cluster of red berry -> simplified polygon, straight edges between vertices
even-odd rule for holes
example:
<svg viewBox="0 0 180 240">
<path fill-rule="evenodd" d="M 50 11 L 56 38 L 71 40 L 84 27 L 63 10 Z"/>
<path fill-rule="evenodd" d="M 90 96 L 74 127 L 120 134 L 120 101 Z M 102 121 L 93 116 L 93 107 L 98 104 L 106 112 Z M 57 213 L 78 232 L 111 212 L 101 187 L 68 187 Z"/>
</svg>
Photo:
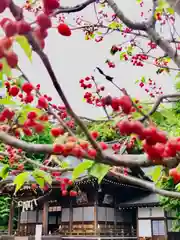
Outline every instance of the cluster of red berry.
<svg viewBox="0 0 180 240">
<path fill-rule="evenodd" d="M 172 139 L 168 139 L 165 133 L 161 131 L 157 130 L 157 128 L 152 126 L 145 128 L 143 124 L 142 124 L 138 121 L 131 121 L 125 120 L 120 122 L 116 125 L 122 135 L 127 135 L 136 134 L 140 140 L 143 140 L 143 147 L 144 151 L 148 154 L 149 159 L 156 162 L 156 161 L 160 163 L 163 158 L 168 158 L 175 157 L 178 151 L 179 153 L 180 149 L 180 138 Z"/>
<path fill-rule="evenodd" d="M 134 112 L 134 108 L 132 106 L 132 102 L 129 96 L 125 95 L 119 98 L 113 98 L 110 96 L 105 97 L 101 99 L 103 106 L 111 106 L 114 111 L 118 111 L 122 110 L 124 114 L 130 114 L 133 110 Z"/>
<path fill-rule="evenodd" d="M 143 81 L 140 81 L 139 85 L 142 89 L 143 87 L 145 91 L 146 92 L 148 93 L 150 97 L 154 98 L 159 96 L 163 94 L 162 88 L 161 87 L 157 87 L 157 86 L 156 82 L 151 79 L 148 79 L 147 83 Z"/>
<path fill-rule="evenodd" d="M 95 81 L 93 76 L 89 77 L 89 76 L 85 77 L 84 79 L 80 79 L 79 84 L 80 82 L 80 86 L 84 89 L 86 89 L 88 88 L 92 90 L 92 92 L 85 92 L 84 96 L 84 100 L 85 99 L 87 103 L 94 105 L 98 107 L 102 107 L 101 96 L 100 97 L 101 91 L 102 93 L 105 89 L 105 87 L 103 86 L 98 86 L 98 85 Z"/>
<path fill-rule="evenodd" d="M 131 63 L 132 62 L 134 66 L 139 66 L 143 67 L 144 66 L 143 61 L 144 61 L 148 60 L 148 56 L 144 54 L 138 54 L 134 55 L 131 59 Z"/>
</svg>

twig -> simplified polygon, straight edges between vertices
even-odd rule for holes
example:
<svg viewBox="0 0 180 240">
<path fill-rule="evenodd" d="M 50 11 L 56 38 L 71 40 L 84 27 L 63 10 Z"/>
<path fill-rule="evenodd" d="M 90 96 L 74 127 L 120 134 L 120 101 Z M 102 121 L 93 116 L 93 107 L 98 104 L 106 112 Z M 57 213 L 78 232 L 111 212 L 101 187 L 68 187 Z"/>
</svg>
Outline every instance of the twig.
<svg viewBox="0 0 180 240">
<path fill-rule="evenodd" d="M 163 100 L 169 98 L 180 98 L 180 93 L 174 93 L 176 94 L 171 94 L 163 95 L 159 97 L 158 98 L 154 104 L 154 105 L 147 115 L 147 117 L 145 116 L 141 118 L 139 118 L 139 121 L 145 121 L 147 118 L 148 117 L 152 115 L 154 115 L 152 114 L 156 112 L 154 111 L 156 111 Z"/>
</svg>

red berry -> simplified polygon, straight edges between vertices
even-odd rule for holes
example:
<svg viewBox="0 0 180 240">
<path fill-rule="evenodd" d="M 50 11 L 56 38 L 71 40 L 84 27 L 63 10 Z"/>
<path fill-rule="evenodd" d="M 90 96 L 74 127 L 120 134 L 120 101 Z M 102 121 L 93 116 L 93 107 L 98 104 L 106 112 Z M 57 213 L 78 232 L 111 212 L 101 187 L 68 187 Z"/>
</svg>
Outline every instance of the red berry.
<svg viewBox="0 0 180 240">
<path fill-rule="evenodd" d="M 68 180 L 67 184 L 70 186 L 71 185 L 73 185 L 73 181 L 72 180 Z"/>
<path fill-rule="evenodd" d="M 67 190 L 63 190 L 62 192 L 62 196 L 67 196 L 68 194 Z"/>
<path fill-rule="evenodd" d="M 51 128 L 51 133 L 54 137 L 58 137 L 59 135 L 63 135 L 64 133 L 64 129 L 62 128 L 53 128 L 52 130 Z"/>
<path fill-rule="evenodd" d="M 59 1 L 57 0 L 43 0 L 43 4 L 45 11 L 50 12 L 55 9 L 59 7 Z"/>
<path fill-rule="evenodd" d="M 117 124 L 117 126 L 119 129 L 121 135 L 130 135 L 132 132 L 132 126 L 131 122 L 127 120 L 124 120 L 120 122 Z"/>
<path fill-rule="evenodd" d="M 119 99 L 118 98 L 114 98 L 112 99 L 108 98 L 109 103 L 110 101 L 111 106 L 114 111 L 118 111 L 119 109 L 119 104 L 120 106 L 119 102 Z M 107 105 L 107 104 L 106 103 L 106 105 Z"/>
<path fill-rule="evenodd" d="M 131 112 L 132 102 L 129 96 L 126 95 L 122 97 L 119 99 L 119 104 L 120 104 L 122 109 L 125 114 L 129 114 Z"/>
<path fill-rule="evenodd" d="M 176 168 L 172 168 L 174 169 L 170 169 L 169 173 L 169 177 L 170 175 L 173 179 L 175 184 L 177 184 L 180 180 L 180 172 L 179 174 Z"/>
<path fill-rule="evenodd" d="M 31 187 L 32 189 L 36 189 L 37 187 L 37 185 L 36 184 L 32 184 Z"/>
<path fill-rule="evenodd" d="M 34 98 L 33 95 L 29 94 L 28 93 L 24 99 L 25 104 L 26 103 L 30 103 L 33 102 Z"/>
<path fill-rule="evenodd" d="M 38 116 L 36 112 L 32 111 L 33 112 L 29 112 L 27 116 L 28 119 L 33 120 L 36 118 L 38 117 L 36 116 Z"/>
<path fill-rule="evenodd" d="M 64 150 L 64 146 L 60 144 L 55 144 L 53 148 L 53 152 L 56 153 L 62 154 Z"/>
<path fill-rule="evenodd" d="M 61 35 L 66 36 L 71 36 L 71 31 L 69 27 L 67 27 L 69 26 L 63 23 L 62 23 L 58 25 L 58 31 Z"/>
<path fill-rule="evenodd" d="M 46 100 L 42 95 L 41 97 L 39 97 L 38 101 L 38 105 L 40 108 L 44 108 L 44 109 L 48 108 L 48 104 Z"/>
<path fill-rule="evenodd" d="M 108 149 L 108 145 L 107 144 L 103 142 L 99 142 L 99 144 L 102 150 L 107 150 Z"/>
<path fill-rule="evenodd" d="M 27 82 L 23 84 L 22 87 L 22 91 L 23 91 L 28 94 L 32 93 L 31 92 L 34 88 L 32 84 Z"/>
<path fill-rule="evenodd" d="M 77 146 L 73 148 L 71 152 L 73 153 L 71 154 L 78 158 L 82 158 L 83 157 L 83 153 L 82 149 L 78 146 Z"/>
<path fill-rule="evenodd" d="M 41 124 L 36 124 L 34 127 L 35 132 L 38 133 L 42 133 L 44 130 L 44 126 Z"/>
<path fill-rule="evenodd" d="M 144 127 L 142 123 L 138 121 L 133 121 L 131 124 L 131 128 L 133 133 L 138 135 L 142 136 L 143 134 Z"/>
<path fill-rule="evenodd" d="M 28 136 L 32 136 L 32 131 L 28 128 L 23 128 L 23 130 L 24 134 Z"/>
<path fill-rule="evenodd" d="M 3 24 L 3 29 L 7 37 L 11 37 L 15 35 L 17 32 L 17 28 L 16 23 L 11 20 L 7 21 Z"/>
<path fill-rule="evenodd" d="M 77 192 L 72 190 L 69 192 L 69 195 L 72 197 L 76 197 L 77 196 Z"/>
<path fill-rule="evenodd" d="M 0 62 L 0 72 L 3 68 L 3 63 Z"/>
<path fill-rule="evenodd" d="M 37 21 L 38 25 L 42 28 L 41 29 L 45 30 L 51 27 L 52 25 L 51 20 L 46 14 L 42 13 L 38 16 L 37 17 Z"/>
<path fill-rule="evenodd" d="M 21 20 L 17 22 L 16 25 L 17 29 L 17 33 L 21 35 L 26 34 L 30 31 L 31 31 L 31 27 L 30 24 L 23 20 Z"/>
<path fill-rule="evenodd" d="M 19 92 L 19 88 L 16 86 L 12 86 L 9 90 L 9 95 L 13 96 L 13 97 L 17 96 Z"/>
<path fill-rule="evenodd" d="M 87 152 L 88 156 L 93 158 L 96 157 L 97 153 L 98 152 L 94 149 L 89 149 Z"/>
<path fill-rule="evenodd" d="M 0 13 L 3 13 L 6 8 L 9 7 L 10 1 L 8 0 L 1 0 L 0 3 Z"/>
<path fill-rule="evenodd" d="M 17 54 L 12 51 L 8 52 L 7 52 L 5 56 L 8 64 L 11 68 L 16 68 L 18 63 L 18 58 Z"/>
<path fill-rule="evenodd" d="M 99 137 L 99 133 L 97 131 L 93 131 L 92 133 L 91 131 L 91 135 L 93 139 L 97 139 Z"/>
<path fill-rule="evenodd" d="M 18 166 L 18 170 L 23 170 L 24 169 L 24 165 L 23 164 L 19 164 Z"/>
</svg>

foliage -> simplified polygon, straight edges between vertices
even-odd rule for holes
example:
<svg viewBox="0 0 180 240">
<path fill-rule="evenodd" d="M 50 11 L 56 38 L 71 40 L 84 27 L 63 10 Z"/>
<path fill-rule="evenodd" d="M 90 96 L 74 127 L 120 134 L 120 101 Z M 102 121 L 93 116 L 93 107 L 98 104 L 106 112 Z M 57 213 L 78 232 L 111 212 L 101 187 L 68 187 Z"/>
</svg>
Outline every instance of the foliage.
<svg viewBox="0 0 180 240">
<path fill-rule="evenodd" d="M 102 141 L 109 142 L 115 140 L 122 138 L 121 137 L 115 128 L 114 129 L 113 123 L 114 121 L 107 122 L 102 120 L 102 122 L 93 122 L 87 123 L 88 130 L 91 132 L 96 131 L 100 134 L 99 135 L 97 139 L 98 141 Z M 79 136 L 84 138 L 85 136 L 83 132 L 78 128 L 77 130 L 77 134 L 79 134 Z"/>
<path fill-rule="evenodd" d="M 1 228 L 7 229 L 8 222 L 9 216 L 10 206 L 11 198 L 6 196 L 0 196 L 0 228 L 3 229 Z"/>
</svg>

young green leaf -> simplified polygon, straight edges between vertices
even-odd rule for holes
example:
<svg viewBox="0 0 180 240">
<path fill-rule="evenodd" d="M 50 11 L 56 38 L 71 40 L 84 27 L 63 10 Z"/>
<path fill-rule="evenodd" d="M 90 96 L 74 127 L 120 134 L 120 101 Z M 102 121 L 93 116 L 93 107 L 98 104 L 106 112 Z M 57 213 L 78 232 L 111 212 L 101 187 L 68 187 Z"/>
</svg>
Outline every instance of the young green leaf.
<svg viewBox="0 0 180 240">
<path fill-rule="evenodd" d="M 17 37 L 16 35 L 16 41 L 21 47 L 24 51 L 29 60 L 32 61 L 32 50 L 30 45 L 27 39 L 26 38 L 26 37 L 18 35 Z"/>
<path fill-rule="evenodd" d="M 8 176 L 9 169 L 9 165 L 5 164 L 7 165 L 4 165 L 2 169 L 0 171 L 0 176 L 3 180 L 4 179 Z"/>
<path fill-rule="evenodd" d="M 98 179 L 98 183 L 101 183 L 102 180 L 108 172 L 110 168 L 110 166 L 104 164 L 94 163 L 89 172 L 90 175 L 96 177 Z"/>
<path fill-rule="evenodd" d="M 32 174 L 32 175 L 35 179 L 40 178 L 44 179 L 44 181 L 51 185 L 52 183 L 52 178 L 49 173 L 48 173 L 44 171 L 39 169 L 35 169 Z"/>
<path fill-rule="evenodd" d="M 11 77 L 12 75 L 11 69 L 8 64 L 5 58 L 4 57 L 1 61 L 3 65 L 2 74 L 4 74 L 8 77 Z"/>
<path fill-rule="evenodd" d="M 91 167 L 92 167 L 93 163 L 93 161 L 87 160 L 84 161 L 77 166 L 73 171 L 72 176 L 72 180 L 75 180 L 76 179 L 83 173 Z"/>
<path fill-rule="evenodd" d="M 162 166 L 155 166 L 157 167 L 153 168 L 153 170 L 146 175 L 149 175 L 155 183 L 157 182 L 161 174 L 162 168 Z"/>
<path fill-rule="evenodd" d="M 30 176 L 30 172 L 24 172 L 22 173 L 21 173 L 15 177 L 14 182 L 12 182 L 16 185 L 15 192 L 15 193 L 23 186 L 25 182 L 27 182 Z"/>
</svg>

